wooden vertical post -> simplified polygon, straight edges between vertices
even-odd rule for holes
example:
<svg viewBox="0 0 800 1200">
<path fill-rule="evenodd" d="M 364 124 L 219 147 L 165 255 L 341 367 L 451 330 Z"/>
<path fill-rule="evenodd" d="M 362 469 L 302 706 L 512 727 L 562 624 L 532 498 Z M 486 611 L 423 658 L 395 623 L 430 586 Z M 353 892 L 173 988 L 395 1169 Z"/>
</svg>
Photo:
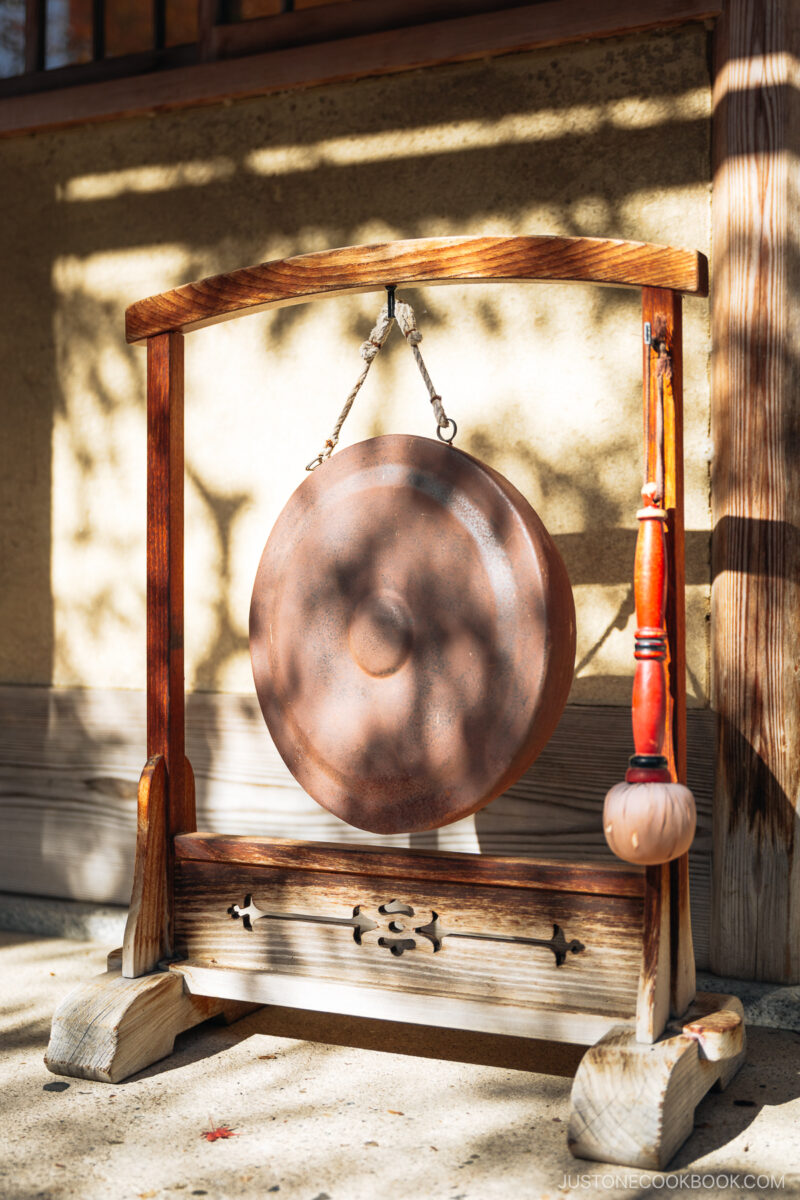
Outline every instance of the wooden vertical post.
<svg viewBox="0 0 800 1200">
<path fill-rule="evenodd" d="M 800 981 L 800 612 L 800 191 L 797 154 L 800 143 L 800 94 L 791 75 L 800 53 L 800 0 L 728 0 L 714 37 L 713 141 L 712 432 L 713 444 L 712 499 L 714 526 L 712 549 L 712 703 L 719 716 L 715 784 L 711 964 L 720 974 L 787 982 Z"/>
<path fill-rule="evenodd" d="M 667 513 L 667 594 L 666 617 L 668 656 L 669 699 L 665 750 L 673 779 L 686 785 L 686 702 L 684 498 L 682 301 L 679 293 L 652 288 L 650 302 L 645 302 L 654 332 L 663 331 L 670 360 L 670 369 L 664 378 L 664 490 L 663 505 Z M 670 940 L 671 952 L 670 1007 L 673 1015 L 681 1016 L 695 998 L 696 976 L 691 926 L 688 853 L 669 864 L 670 884 Z M 654 386 L 650 404 L 656 404 L 655 371 L 650 371 Z"/>
<path fill-rule="evenodd" d="M 642 967 L 637 998 L 636 1041 L 652 1043 L 657 1040 L 664 1030 L 670 1012 L 670 985 L 669 864 L 645 867 L 646 884 L 645 889 Z"/>
<path fill-rule="evenodd" d="M 644 345 L 645 462 L 647 479 L 655 481 L 659 475 L 657 356 L 656 345 L 661 344 L 669 355 L 670 369 L 663 376 L 663 506 L 667 513 L 667 591 L 666 608 L 668 701 L 664 753 L 668 761 L 671 779 L 686 783 L 686 725 L 683 478 L 682 315 L 680 295 L 668 289 L 644 288 L 642 292 L 642 326 L 650 325 L 652 345 Z M 651 1012 L 649 1024 L 650 1035 L 661 1033 L 669 1011 L 679 1015 L 684 1012 L 695 995 L 695 972 L 690 920 L 688 854 L 664 867 L 647 867 L 647 891 L 650 898 L 645 909 L 645 966 L 642 985 L 649 987 Z M 637 1036 L 643 1041 L 648 1028 L 644 1018 L 645 996 L 641 992 Z"/>
<path fill-rule="evenodd" d="M 147 411 L 148 441 L 147 530 L 147 758 L 163 755 L 167 773 L 167 837 L 195 830 L 195 816 L 192 790 L 185 762 L 183 612 L 183 501 L 184 479 L 183 433 L 183 335 L 169 332 L 148 339 L 148 388 Z"/>
<path fill-rule="evenodd" d="M 667 513 L 666 539 L 667 547 L 667 586 L 666 621 L 668 652 L 667 665 L 669 696 L 664 754 L 668 760 L 672 778 L 685 784 L 686 762 L 685 726 L 686 719 L 685 592 L 683 482 L 682 328 L 681 296 L 667 289 L 645 288 L 643 292 L 643 323 L 650 323 L 653 341 L 663 339 L 671 361 L 664 380 L 664 425 L 663 429 L 664 489 L 662 504 Z M 657 351 L 645 346 L 645 354 L 650 354 L 649 435 L 645 452 L 648 479 L 655 480 L 657 472 Z"/>
</svg>

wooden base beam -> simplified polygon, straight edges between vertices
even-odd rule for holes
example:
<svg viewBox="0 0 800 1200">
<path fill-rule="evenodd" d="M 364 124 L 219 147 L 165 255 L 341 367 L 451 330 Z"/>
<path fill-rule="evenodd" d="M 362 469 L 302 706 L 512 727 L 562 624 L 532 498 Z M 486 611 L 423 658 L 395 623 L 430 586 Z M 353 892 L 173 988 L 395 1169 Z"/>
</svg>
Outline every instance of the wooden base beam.
<svg viewBox="0 0 800 1200">
<path fill-rule="evenodd" d="M 739 1069 L 746 1055 L 742 1003 L 735 997 L 701 993 L 680 1024 L 675 1023 L 659 1041 L 650 1046 L 637 1041 L 630 1027 L 616 1026 L 585 1054 L 573 1083 L 568 1140 L 571 1151 L 576 1157 L 654 1170 L 663 1169 L 693 1130 L 695 1107 L 711 1088 L 724 1089 Z"/>
<path fill-rule="evenodd" d="M 224 989 L 246 983 L 248 998 L 294 1007 L 302 1004 L 360 1015 L 381 1015 L 394 993 L 402 1011 L 425 1000 L 423 1023 L 439 1023 L 437 1003 L 448 1008 L 448 1024 L 469 1029 L 479 1005 L 484 1028 L 498 1031 L 512 1008 L 518 1036 L 547 1036 L 547 1028 L 562 1028 L 554 1037 L 590 1044 L 600 1035 L 586 1030 L 587 1021 L 599 1019 L 591 1028 L 604 1030 L 635 1016 L 642 961 L 643 876 L 627 869 L 597 871 L 584 864 L 555 864 L 436 852 L 381 850 L 364 846 L 300 845 L 278 840 L 226 839 L 193 835 L 177 839 L 174 885 L 176 951 L 198 971 L 206 971 L 199 992 L 245 998 Z M 357 1002 L 364 989 L 374 990 L 376 1013 L 337 1006 Z M 668 1015 L 668 976 L 662 1025 L 650 1037 L 657 1037 Z M 532 1030 L 544 1015 L 545 1034 Z"/>
<path fill-rule="evenodd" d="M 586 1045 L 621 1025 L 618 1018 L 598 1013 L 496 1003 L 408 991 L 399 991 L 285 974 L 273 971 L 226 968 L 182 960 L 170 966 L 170 971 L 183 979 L 191 994 L 200 996 L 209 993 L 257 1006 L 269 1005 L 451 1029 Z"/>
</svg>

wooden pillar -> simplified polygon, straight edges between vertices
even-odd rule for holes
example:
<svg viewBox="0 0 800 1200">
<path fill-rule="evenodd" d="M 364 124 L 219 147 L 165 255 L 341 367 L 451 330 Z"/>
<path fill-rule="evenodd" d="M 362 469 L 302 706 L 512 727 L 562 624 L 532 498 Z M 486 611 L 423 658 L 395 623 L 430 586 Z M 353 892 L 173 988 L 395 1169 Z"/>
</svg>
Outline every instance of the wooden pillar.
<svg viewBox="0 0 800 1200">
<path fill-rule="evenodd" d="M 148 456 L 147 501 L 147 757 L 164 756 L 167 773 L 167 835 L 195 831 L 193 793 L 185 762 L 183 612 L 183 502 L 184 478 L 183 431 L 183 335 L 169 332 L 148 339 L 148 389 L 147 408 Z"/>
<path fill-rule="evenodd" d="M 682 308 L 680 295 L 667 289 L 645 288 L 643 292 L 643 323 L 649 323 L 654 341 L 663 337 L 670 359 L 670 369 L 664 381 L 664 411 L 663 446 L 664 492 L 662 502 L 667 514 L 666 540 L 667 546 L 667 588 L 666 621 L 668 650 L 667 669 L 669 689 L 665 753 L 673 778 L 686 783 L 686 678 L 683 448 L 682 345 Z M 649 435 L 645 449 L 648 480 L 655 480 L 657 472 L 657 352 L 645 346 L 651 360 L 649 375 L 650 392 L 647 402 L 650 415 L 648 423 Z"/>
<path fill-rule="evenodd" d="M 670 357 L 670 368 L 663 380 L 663 506 L 666 511 L 667 580 L 666 621 L 668 655 L 666 665 L 669 692 L 664 752 L 673 779 L 686 784 L 686 694 L 683 428 L 682 307 L 680 294 L 667 289 L 644 288 L 642 294 L 642 326 L 650 325 L 651 340 L 662 341 Z M 645 942 L 654 956 L 655 922 L 665 930 L 664 942 L 653 962 L 653 969 L 663 977 L 656 987 L 656 1006 L 681 1016 L 695 997 L 695 969 L 691 931 L 688 854 L 666 866 L 648 868 L 648 894 L 664 893 L 652 910 L 650 922 L 654 927 L 645 931 Z M 648 479 L 655 481 L 658 475 L 658 421 L 657 352 L 646 344 L 644 348 L 645 465 Z"/>
<path fill-rule="evenodd" d="M 713 475 L 712 700 L 719 722 L 715 796 L 711 964 L 720 974 L 789 982 L 800 979 L 800 534 L 800 104 L 795 75 L 800 47 L 800 0 L 729 0 L 715 32 L 712 333 L 713 345 L 712 400 Z"/>
</svg>

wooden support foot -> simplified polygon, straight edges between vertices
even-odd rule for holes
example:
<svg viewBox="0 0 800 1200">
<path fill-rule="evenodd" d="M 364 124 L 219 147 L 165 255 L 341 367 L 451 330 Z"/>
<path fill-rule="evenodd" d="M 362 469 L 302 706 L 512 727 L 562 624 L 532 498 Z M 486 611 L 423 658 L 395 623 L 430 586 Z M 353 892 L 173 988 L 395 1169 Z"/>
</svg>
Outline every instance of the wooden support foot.
<svg viewBox="0 0 800 1200">
<path fill-rule="evenodd" d="M 210 1018 L 220 1015 L 232 1022 L 252 1010 L 253 1006 L 189 994 L 181 977 L 166 971 L 128 980 L 117 970 L 110 970 L 73 990 L 60 1004 L 54 1016 L 44 1064 L 54 1073 L 112 1083 L 117 1083 L 172 1053 L 176 1035 Z"/>
<path fill-rule="evenodd" d="M 121 969 L 126 978 L 142 977 L 156 969 L 158 962 L 170 953 L 168 894 L 168 841 L 166 832 L 167 810 L 167 777 L 165 759 L 160 754 L 148 759 L 139 781 L 137 811 L 137 837 L 133 887 L 123 942 Z"/>
<path fill-rule="evenodd" d="M 568 1139 L 570 1149 L 576 1157 L 651 1169 L 663 1169 L 693 1130 L 695 1108 L 711 1087 L 724 1088 L 745 1060 L 745 1042 L 742 1003 L 736 997 L 700 994 L 682 1020 L 669 1027 L 664 1036 L 654 1044 L 639 1043 L 630 1027 L 616 1026 L 588 1051 L 581 1062 L 573 1084 Z"/>
</svg>

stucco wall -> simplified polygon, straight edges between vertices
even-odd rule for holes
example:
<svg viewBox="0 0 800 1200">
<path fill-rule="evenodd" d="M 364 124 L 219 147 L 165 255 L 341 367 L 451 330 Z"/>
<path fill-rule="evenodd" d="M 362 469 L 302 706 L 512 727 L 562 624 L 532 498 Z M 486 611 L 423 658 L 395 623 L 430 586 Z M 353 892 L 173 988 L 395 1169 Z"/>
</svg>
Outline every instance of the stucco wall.
<svg viewBox="0 0 800 1200">
<path fill-rule="evenodd" d="M 709 251 L 709 93 L 705 32 L 695 25 L 672 33 L 590 44 L 275 96 L 247 102 L 15 139 L 3 144 L 1 253 L 5 280 L 0 338 L 4 446 L 0 682 L 136 688 L 144 684 L 145 354 L 123 342 L 123 312 L 131 301 L 198 277 L 275 257 L 352 243 L 417 236 L 537 232 L 623 237 Z M 528 495 L 561 547 L 575 588 L 579 633 L 574 702 L 627 703 L 631 694 L 633 609 L 630 579 L 640 476 L 640 330 L 638 293 L 584 286 L 498 285 L 406 292 L 417 310 L 428 368 L 459 428 L 459 445 L 498 466 Z M 254 316 L 188 336 L 186 366 L 187 686 L 197 689 L 250 692 L 247 617 L 255 569 L 272 522 L 323 442 L 360 367 L 358 352 L 382 298 L 361 296 Z M 706 703 L 708 555 L 708 330 L 706 301 L 685 302 L 686 501 L 690 703 Z M 379 359 L 346 427 L 343 443 L 390 430 L 433 434 L 432 414 L 410 355 L 395 335 Z"/>
</svg>

